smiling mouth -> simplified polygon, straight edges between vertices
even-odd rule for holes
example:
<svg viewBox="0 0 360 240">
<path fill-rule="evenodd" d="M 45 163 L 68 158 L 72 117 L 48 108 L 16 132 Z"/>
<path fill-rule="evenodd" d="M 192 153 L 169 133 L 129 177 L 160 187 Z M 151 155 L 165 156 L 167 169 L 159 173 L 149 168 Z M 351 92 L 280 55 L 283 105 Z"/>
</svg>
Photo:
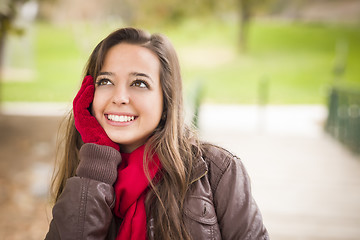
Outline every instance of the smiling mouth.
<svg viewBox="0 0 360 240">
<path fill-rule="evenodd" d="M 109 114 L 104 116 L 106 117 L 106 118 L 111 121 L 118 122 L 122 122 L 122 123 L 126 122 L 130 122 L 135 120 L 136 118 L 135 116 L 131 116 L 119 115 L 113 115 Z"/>
</svg>

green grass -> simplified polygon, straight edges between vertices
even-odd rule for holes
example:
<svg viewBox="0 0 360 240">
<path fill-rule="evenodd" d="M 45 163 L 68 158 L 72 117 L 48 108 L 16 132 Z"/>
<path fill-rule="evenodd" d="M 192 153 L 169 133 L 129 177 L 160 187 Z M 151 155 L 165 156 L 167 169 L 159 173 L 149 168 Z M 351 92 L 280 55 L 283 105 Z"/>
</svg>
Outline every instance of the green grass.
<svg viewBox="0 0 360 240">
<path fill-rule="evenodd" d="M 240 54 L 237 44 L 237 25 L 233 22 L 225 22 L 210 20 L 188 20 L 177 26 L 163 26 L 159 28 L 150 28 L 150 32 L 159 31 L 169 36 L 177 50 L 182 68 L 183 78 L 187 89 L 191 88 L 196 81 L 201 81 L 205 89 L 205 102 L 217 103 L 251 104 L 259 102 L 259 83 L 267 80 L 269 88 L 269 104 L 317 104 L 326 102 L 327 88 L 332 84 L 334 63 L 336 54 L 336 45 L 341 42 L 346 43 L 348 50 L 346 61 L 347 65 L 345 73 L 341 80 L 341 85 L 360 86 L 360 69 L 357 65 L 360 61 L 360 31 L 359 27 L 312 24 L 294 24 L 279 22 L 254 21 L 251 25 L 247 52 Z M 83 68 L 92 49 L 98 41 L 115 27 L 107 25 L 90 26 L 85 24 L 78 24 L 76 28 L 69 25 L 61 26 L 54 26 L 44 23 L 38 23 L 36 27 L 35 70 L 36 74 L 32 81 L 23 82 L 5 78 L 2 88 L 2 100 L 7 101 L 71 101 L 79 85 Z"/>
<path fill-rule="evenodd" d="M 5 79 L 3 86 L 2 97 L 4 101 L 69 101 L 79 80 L 83 64 L 80 60 L 80 53 L 78 48 L 75 44 L 70 29 L 63 27 L 55 27 L 45 24 L 36 24 L 36 40 L 34 52 L 35 68 L 35 75 L 31 81 L 22 82 L 9 79 Z"/>
</svg>

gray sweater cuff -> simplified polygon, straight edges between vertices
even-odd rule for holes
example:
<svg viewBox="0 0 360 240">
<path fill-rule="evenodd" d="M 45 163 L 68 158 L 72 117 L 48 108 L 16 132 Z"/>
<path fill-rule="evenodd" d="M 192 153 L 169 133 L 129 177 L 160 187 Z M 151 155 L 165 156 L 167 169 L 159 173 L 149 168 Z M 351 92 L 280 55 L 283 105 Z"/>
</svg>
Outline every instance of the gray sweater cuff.
<svg viewBox="0 0 360 240">
<path fill-rule="evenodd" d="M 76 175 L 80 177 L 88 178 L 106 183 L 112 185 L 114 184 L 117 178 L 117 168 L 121 161 L 121 154 L 115 149 L 111 147 L 99 145 L 91 143 L 87 143 L 82 146 L 80 150 L 80 162 L 78 167 L 76 171 Z"/>
</svg>

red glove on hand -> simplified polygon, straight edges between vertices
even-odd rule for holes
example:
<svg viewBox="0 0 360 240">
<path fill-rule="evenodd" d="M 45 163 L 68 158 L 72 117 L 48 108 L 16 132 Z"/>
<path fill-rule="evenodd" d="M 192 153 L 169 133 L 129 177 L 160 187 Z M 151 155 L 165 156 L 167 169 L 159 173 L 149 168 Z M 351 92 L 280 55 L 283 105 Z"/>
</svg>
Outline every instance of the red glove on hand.
<svg viewBox="0 0 360 240">
<path fill-rule="evenodd" d="M 79 132 L 84 143 L 94 143 L 99 145 L 103 145 L 112 147 L 119 151 L 120 150 L 120 146 L 112 141 L 107 135 L 105 131 L 98 122 L 95 117 L 90 114 L 89 107 L 93 101 L 95 89 L 94 82 L 92 76 L 88 75 L 84 79 L 81 87 L 73 102 L 73 110 L 74 114 L 75 126 L 78 131 Z"/>
</svg>

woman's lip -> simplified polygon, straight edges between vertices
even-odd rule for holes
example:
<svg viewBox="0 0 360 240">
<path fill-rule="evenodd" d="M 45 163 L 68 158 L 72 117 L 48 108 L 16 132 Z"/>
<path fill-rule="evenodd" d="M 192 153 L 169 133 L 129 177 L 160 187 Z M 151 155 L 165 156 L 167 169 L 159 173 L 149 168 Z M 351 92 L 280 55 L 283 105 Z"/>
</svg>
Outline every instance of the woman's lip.
<svg viewBox="0 0 360 240">
<path fill-rule="evenodd" d="M 132 116 L 136 117 L 136 115 L 131 113 L 121 112 L 108 112 L 103 115 L 107 116 L 109 115 L 124 116 L 130 116 L 130 117 Z"/>
</svg>

